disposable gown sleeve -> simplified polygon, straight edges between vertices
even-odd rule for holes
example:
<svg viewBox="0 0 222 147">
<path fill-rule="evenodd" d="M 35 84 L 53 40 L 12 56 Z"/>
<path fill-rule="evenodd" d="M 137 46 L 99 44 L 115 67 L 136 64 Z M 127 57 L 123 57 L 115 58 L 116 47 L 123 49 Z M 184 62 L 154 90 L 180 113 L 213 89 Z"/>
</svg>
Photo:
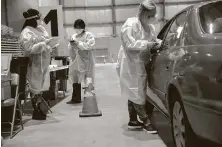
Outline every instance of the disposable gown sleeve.
<svg viewBox="0 0 222 147">
<path fill-rule="evenodd" d="M 124 51 L 122 46 L 121 46 L 119 51 L 118 54 L 117 62 L 116 66 L 116 70 L 119 77 L 120 77 L 120 71 L 121 65 L 121 61 L 124 55 Z"/>
<path fill-rule="evenodd" d="M 76 56 L 76 49 L 74 47 L 73 48 L 69 42 L 68 46 L 69 56 L 70 56 L 72 60 L 74 60 Z"/>
<path fill-rule="evenodd" d="M 118 53 L 117 63 L 119 66 L 124 53 L 123 47 L 121 45 L 119 52 Z"/>
<path fill-rule="evenodd" d="M 71 50 L 72 48 L 69 42 L 68 44 L 68 50 L 70 57 L 71 55 Z"/>
<path fill-rule="evenodd" d="M 157 39 L 157 34 L 156 33 L 155 26 L 151 24 L 150 26 L 150 30 L 152 31 L 150 31 L 152 36 L 155 38 L 153 39 Z"/>
<path fill-rule="evenodd" d="M 70 55 L 73 48 L 69 42 L 68 45 L 68 49 Z"/>
<path fill-rule="evenodd" d="M 24 32 L 21 37 L 21 44 L 23 48 L 26 55 L 35 54 L 41 53 L 43 50 L 42 46 L 46 46 L 45 42 L 44 41 L 40 42 L 36 42 L 37 38 L 35 38 L 33 33 L 29 31 L 25 32 Z"/>
<path fill-rule="evenodd" d="M 124 29 L 123 28 L 122 35 L 122 40 L 125 45 L 123 46 L 126 46 L 128 50 L 137 50 L 141 51 L 147 49 L 149 41 L 145 40 L 136 40 L 133 35 L 133 34 L 137 33 L 131 28 L 133 27 L 128 27 Z"/>
<path fill-rule="evenodd" d="M 46 27 L 44 27 L 40 25 L 39 27 L 38 25 L 39 30 L 40 28 L 42 32 L 44 37 L 47 39 L 49 38 L 49 35 L 45 28 Z"/>
<path fill-rule="evenodd" d="M 89 50 L 95 45 L 95 41 L 94 36 L 90 33 L 89 32 L 86 36 L 85 41 L 79 41 L 78 47 L 80 48 L 78 49 L 85 50 Z"/>
</svg>

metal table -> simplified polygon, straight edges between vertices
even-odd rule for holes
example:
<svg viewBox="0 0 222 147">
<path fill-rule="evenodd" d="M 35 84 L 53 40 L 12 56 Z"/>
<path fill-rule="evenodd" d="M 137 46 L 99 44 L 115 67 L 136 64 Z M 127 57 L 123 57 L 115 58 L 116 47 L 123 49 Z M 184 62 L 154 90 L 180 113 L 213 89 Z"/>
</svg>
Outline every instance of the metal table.
<svg viewBox="0 0 222 147">
<path fill-rule="evenodd" d="M 68 73 L 69 65 L 64 65 L 66 66 L 54 67 L 49 69 L 50 71 L 50 86 L 49 90 L 51 94 L 51 99 L 56 99 L 57 97 L 56 81 L 59 80 L 60 80 L 60 82 L 62 81 L 63 83 L 64 84 L 67 82 L 63 82 L 64 81 L 68 79 Z M 63 93 L 64 97 L 65 95 L 65 93 L 66 89 L 64 89 L 66 88 L 62 89 Z M 62 86 L 65 87 L 65 86 L 66 85 Z"/>
</svg>

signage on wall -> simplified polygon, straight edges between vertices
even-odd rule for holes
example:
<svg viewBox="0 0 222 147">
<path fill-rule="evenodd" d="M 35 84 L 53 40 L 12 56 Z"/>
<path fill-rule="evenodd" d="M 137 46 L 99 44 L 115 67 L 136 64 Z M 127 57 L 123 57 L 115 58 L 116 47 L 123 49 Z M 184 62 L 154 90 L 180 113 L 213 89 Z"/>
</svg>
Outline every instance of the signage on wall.
<svg viewBox="0 0 222 147">
<path fill-rule="evenodd" d="M 66 42 L 65 37 L 64 29 L 63 24 L 63 15 L 62 6 L 60 5 L 56 6 L 51 6 L 43 7 L 39 7 L 39 10 L 42 15 L 43 19 L 44 17 L 45 26 L 46 30 L 47 30 L 51 37 L 58 37 L 59 41 L 58 54 L 60 56 L 67 56 L 68 54 L 68 42 Z"/>
<path fill-rule="evenodd" d="M 50 21 L 51 23 L 51 27 L 50 25 L 51 29 L 51 35 L 52 37 L 56 37 L 59 36 L 58 29 L 58 22 L 57 9 L 54 9 L 50 10 L 48 14 L 45 16 L 44 21 L 47 25 Z"/>
<path fill-rule="evenodd" d="M 61 22 L 62 18 L 58 16 L 59 10 L 59 8 L 44 7 L 40 7 L 39 10 L 42 15 L 42 16 L 44 19 L 44 24 L 45 22 L 44 26 L 49 34 L 50 34 L 51 37 L 59 37 L 60 33 L 59 34 L 59 30 L 63 29 L 63 22 Z"/>
</svg>

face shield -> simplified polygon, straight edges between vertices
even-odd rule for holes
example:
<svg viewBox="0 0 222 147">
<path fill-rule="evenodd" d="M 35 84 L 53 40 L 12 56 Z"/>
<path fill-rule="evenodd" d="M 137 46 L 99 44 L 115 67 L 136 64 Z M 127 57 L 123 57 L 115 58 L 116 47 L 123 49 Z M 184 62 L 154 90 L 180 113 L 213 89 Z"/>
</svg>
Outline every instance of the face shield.
<svg viewBox="0 0 222 147">
<path fill-rule="evenodd" d="M 156 24 L 158 24 L 158 18 L 156 14 L 155 17 L 154 16 L 151 22 L 151 23 L 155 25 Z"/>
<path fill-rule="evenodd" d="M 153 24 L 154 25 L 158 23 L 157 15 L 153 16 L 155 17 L 150 17 L 146 18 L 146 23 L 149 24 Z"/>
<path fill-rule="evenodd" d="M 155 3 L 147 2 L 148 3 L 143 2 L 145 3 L 141 3 L 139 8 L 139 12 L 138 15 L 141 22 L 144 26 L 147 26 L 151 24 L 157 24 L 158 22 L 157 20 L 156 7 Z"/>
<path fill-rule="evenodd" d="M 142 18 L 141 16 L 140 22 L 141 20 L 142 25 L 146 31 L 149 30 L 151 25 L 152 25 L 156 26 L 154 25 L 158 24 L 157 16 L 156 15 L 153 17 L 149 17 L 148 15 L 148 18 L 145 14 Z"/>
</svg>

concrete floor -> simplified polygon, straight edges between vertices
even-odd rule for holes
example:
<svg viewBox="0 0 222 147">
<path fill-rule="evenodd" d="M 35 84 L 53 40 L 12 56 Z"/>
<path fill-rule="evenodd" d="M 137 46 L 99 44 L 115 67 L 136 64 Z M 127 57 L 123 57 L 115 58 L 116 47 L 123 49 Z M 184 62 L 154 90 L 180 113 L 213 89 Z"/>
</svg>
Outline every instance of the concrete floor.
<svg viewBox="0 0 222 147">
<path fill-rule="evenodd" d="M 25 129 L 18 134 L 12 139 L 4 141 L 4 147 L 75 147 L 144 147 L 173 147 L 170 130 L 169 123 L 159 112 L 155 112 L 154 121 L 159 131 L 159 135 L 152 135 L 142 131 L 129 131 L 127 128 L 128 119 L 127 104 L 127 100 L 120 96 L 120 92 L 119 81 L 116 73 L 114 64 L 106 64 L 96 66 L 96 91 L 98 104 L 99 108 L 102 112 L 103 116 L 99 117 L 83 118 L 79 118 L 79 113 L 82 109 L 82 105 L 67 105 L 66 102 L 70 99 L 71 91 L 68 92 L 68 97 L 52 108 L 53 113 L 49 115 L 46 121 L 39 121 L 31 120 L 25 124 Z M 69 89 L 72 87 L 69 84 Z"/>
</svg>

